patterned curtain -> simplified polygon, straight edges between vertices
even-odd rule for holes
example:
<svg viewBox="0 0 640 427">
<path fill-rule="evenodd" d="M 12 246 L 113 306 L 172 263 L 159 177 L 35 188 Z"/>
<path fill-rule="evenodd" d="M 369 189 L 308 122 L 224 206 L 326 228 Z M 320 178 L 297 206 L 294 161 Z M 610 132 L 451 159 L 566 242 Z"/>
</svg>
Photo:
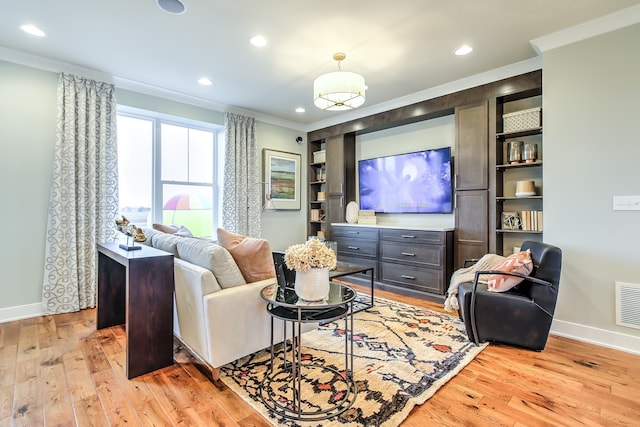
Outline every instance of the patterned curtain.
<svg viewBox="0 0 640 427">
<path fill-rule="evenodd" d="M 43 288 L 43 309 L 48 314 L 71 312 L 95 306 L 97 289 L 97 243 L 117 240 L 117 232 L 114 224 L 118 211 L 118 186 L 116 124 L 116 104 L 113 85 L 64 73 L 59 76 L 57 96 L 58 102 L 56 138 L 51 192 L 48 213 Z"/>
<path fill-rule="evenodd" d="M 261 237 L 260 213 L 261 209 L 261 185 L 259 161 L 255 127 L 255 119 L 232 113 L 225 113 L 226 140 L 225 149 L 222 222 L 223 228 L 229 231 L 253 237 Z"/>
</svg>

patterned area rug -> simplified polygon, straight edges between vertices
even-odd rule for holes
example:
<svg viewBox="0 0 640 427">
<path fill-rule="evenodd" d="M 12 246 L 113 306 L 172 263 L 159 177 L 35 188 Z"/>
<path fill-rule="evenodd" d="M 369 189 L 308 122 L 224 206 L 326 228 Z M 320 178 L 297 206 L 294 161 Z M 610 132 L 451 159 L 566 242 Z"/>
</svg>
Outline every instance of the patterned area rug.
<svg viewBox="0 0 640 427">
<path fill-rule="evenodd" d="M 381 426 L 397 426 L 406 418 L 413 407 L 423 403 L 482 351 L 484 346 L 477 347 L 467 339 L 463 324 L 457 317 L 383 299 L 376 297 L 374 307 L 354 315 L 354 379 L 358 390 L 354 404 L 343 413 L 323 421 L 293 421 L 282 418 L 263 402 L 259 396 L 261 383 L 268 370 L 271 354 L 267 351 L 261 351 L 221 368 L 221 377 L 225 384 L 245 400 L 275 426 L 342 426 L 346 425 Z M 318 330 L 302 334 L 303 356 L 302 409 L 307 410 L 322 407 L 341 399 L 350 390 L 338 373 L 345 368 L 343 320 L 321 326 Z M 273 383 L 269 390 L 285 407 L 291 400 L 290 391 Z M 329 366 L 332 371 L 314 368 L 313 366 Z M 283 351 L 280 345 L 276 356 L 282 357 Z M 288 381 L 282 374 L 280 380 Z M 279 358 L 275 366 L 282 364 Z"/>
</svg>

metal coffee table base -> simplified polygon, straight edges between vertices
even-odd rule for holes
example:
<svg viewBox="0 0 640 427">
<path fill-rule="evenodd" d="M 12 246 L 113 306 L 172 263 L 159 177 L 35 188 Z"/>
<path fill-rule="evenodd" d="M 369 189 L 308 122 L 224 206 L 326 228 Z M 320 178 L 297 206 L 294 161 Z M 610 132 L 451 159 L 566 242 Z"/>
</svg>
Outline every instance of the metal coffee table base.
<svg viewBox="0 0 640 427">
<path fill-rule="evenodd" d="M 352 304 L 356 295 L 352 288 L 335 283 L 329 283 L 334 292 L 330 292 L 329 300 L 318 303 L 307 304 L 291 303 L 296 298 L 293 290 L 279 290 L 267 287 L 262 292 L 263 298 L 268 301 L 267 310 L 271 315 L 271 358 L 269 368 L 260 384 L 258 394 L 266 406 L 279 416 L 300 421 L 320 421 L 334 417 L 348 410 L 355 402 L 357 395 L 357 387 L 353 377 L 353 309 Z M 321 365 L 306 358 L 302 348 L 302 323 L 324 323 L 344 320 L 344 369 Z M 275 358 L 273 331 L 276 318 L 284 322 L 282 357 Z M 287 328 L 291 326 L 291 339 L 287 340 Z"/>
</svg>

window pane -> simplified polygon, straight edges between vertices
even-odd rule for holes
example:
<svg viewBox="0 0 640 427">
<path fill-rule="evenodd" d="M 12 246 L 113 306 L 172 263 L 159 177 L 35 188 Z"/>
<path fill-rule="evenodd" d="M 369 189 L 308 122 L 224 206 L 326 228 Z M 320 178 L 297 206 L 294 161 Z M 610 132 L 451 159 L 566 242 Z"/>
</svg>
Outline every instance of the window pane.
<svg viewBox="0 0 640 427">
<path fill-rule="evenodd" d="M 152 202 L 152 182 L 153 178 L 152 169 L 153 157 L 152 153 L 153 135 L 153 122 L 149 120 L 117 115 L 118 156 L 119 172 L 119 195 L 120 213 L 125 216 L 133 223 L 139 225 L 149 225 Z"/>
<path fill-rule="evenodd" d="M 189 229 L 194 236 L 213 236 L 213 189 L 209 186 L 201 186 L 179 185 L 163 184 L 163 224 L 172 224 L 183 225 Z"/>
<path fill-rule="evenodd" d="M 188 181 L 188 144 L 189 132 L 188 128 L 165 124 L 161 124 L 161 147 L 162 163 L 161 161 L 162 171 L 161 175 L 163 181 Z"/>
<path fill-rule="evenodd" d="M 189 182 L 208 183 L 213 183 L 213 159 L 214 153 L 213 148 L 214 146 L 213 133 L 208 131 L 203 131 L 194 129 L 190 129 L 189 134 Z"/>
</svg>

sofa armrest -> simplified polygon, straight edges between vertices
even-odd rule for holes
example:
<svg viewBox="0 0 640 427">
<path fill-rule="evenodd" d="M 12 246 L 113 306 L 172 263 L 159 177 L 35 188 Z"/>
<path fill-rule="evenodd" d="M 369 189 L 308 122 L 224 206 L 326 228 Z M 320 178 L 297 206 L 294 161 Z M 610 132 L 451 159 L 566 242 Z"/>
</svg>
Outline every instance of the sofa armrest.
<svg viewBox="0 0 640 427">
<path fill-rule="evenodd" d="M 208 350 L 210 357 L 209 363 L 214 367 L 218 367 L 247 355 L 271 346 L 271 326 L 273 321 L 273 331 L 275 343 L 283 340 L 284 334 L 283 322 L 277 319 L 273 319 L 266 309 L 267 303 L 260 297 L 260 291 L 266 286 L 276 283 L 276 278 L 269 279 L 227 289 L 204 296 L 206 324 L 206 333 L 209 339 L 209 346 Z M 302 325 L 303 332 L 318 328 L 316 323 Z M 288 327 L 288 337 L 291 333 L 292 328 Z"/>
</svg>

